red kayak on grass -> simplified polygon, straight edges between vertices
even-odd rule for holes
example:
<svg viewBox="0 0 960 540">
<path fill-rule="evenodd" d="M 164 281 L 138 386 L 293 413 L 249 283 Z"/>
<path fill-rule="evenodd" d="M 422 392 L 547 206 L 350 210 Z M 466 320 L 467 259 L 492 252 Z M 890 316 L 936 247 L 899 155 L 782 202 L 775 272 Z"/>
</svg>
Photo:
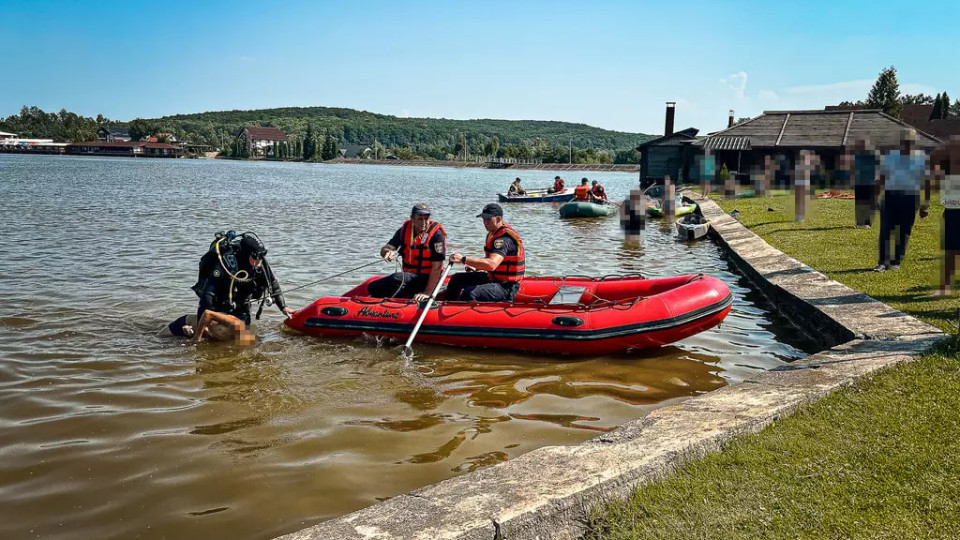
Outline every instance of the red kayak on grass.
<svg viewBox="0 0 960 540">
<path fill-rule="evenodd" d="M 526 277 L 512 303 L 446 302 L 442 292 L 427 314 L 417 336 L 418 342 L 467 347 L 482 347 L 577 355 L 600 355 L 661 346 L 678 341 L 718 325 L 730 311 L 733 297 L 725 282 L 711 276 L 699 274 L 649 279 L 638 276 L 576 277 Z M 285 324 L 296 331 L 316 337 L 355 337 L 367 334 L 406 340 L 422 313 L 422 306 L 411 300 L 370 298 L 366 287 L 377 275 L 340 296 L 323 297 L 295 313 Z"/>
</svg>

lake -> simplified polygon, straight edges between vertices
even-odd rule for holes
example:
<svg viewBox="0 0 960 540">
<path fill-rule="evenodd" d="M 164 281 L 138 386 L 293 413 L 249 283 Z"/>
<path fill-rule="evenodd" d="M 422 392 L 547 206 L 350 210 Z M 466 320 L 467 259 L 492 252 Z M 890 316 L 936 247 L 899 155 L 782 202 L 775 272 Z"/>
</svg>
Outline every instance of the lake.
<svg viewBox="0 0 960 540">
<path fill-rule="evenodd" d="M 215 344 L 192 345 L 155 335 L 168 321 L 197 308 L 192 290 L 200 258 L 218 230 L 256 231 L 269 249 L 268 258 L 285 290 L 373 261 L 416 202 L 428 202 L 447 230 L 451 249 L 481 255 L 485 229 L 475 215 L 519 174 L 527 188 L 550 185 L 555 172 L 252 162 L 0 155 L 0 207 L 6 223 L 0 249 L 0 482 L 0 538 L 271 538 L 476 468 L 507 460 L 541 446 L 579 443 L 653 410 L 734 383 L 808 354 L 815 346 L 737 275 L 721 249 L 709 241 L 678 243 L 674 227 L 648 221 L 642 245 L 624 244 L 618 218 L 560 221 L 555 204 L 505 205 L 506 218 L 525 238 L 528 272 L 539 275 L 641 274 L 651 277 L 702 272 L 724 279 L 736 298 L 723 325 L 668 347 L 616 356 L 577 358 L 418 345 L 415 359 L 402 361 L 395 345 L 374 339 L 322 340 L 285 332 L 278 309 L 269 307 L 254 326 L 259 342 L 249 349 Z M 383 263 L 286 294 L 290 307 L 301 308 L 320 296 L 342 293 L 369 276 L 395 271 L 393 264 Z M 577 172 L 563 178 L 571 186 L 583 176 L 602 181 L 613 201 L 622 199 L 637 182 L 637 174 Z"/>
</svg>

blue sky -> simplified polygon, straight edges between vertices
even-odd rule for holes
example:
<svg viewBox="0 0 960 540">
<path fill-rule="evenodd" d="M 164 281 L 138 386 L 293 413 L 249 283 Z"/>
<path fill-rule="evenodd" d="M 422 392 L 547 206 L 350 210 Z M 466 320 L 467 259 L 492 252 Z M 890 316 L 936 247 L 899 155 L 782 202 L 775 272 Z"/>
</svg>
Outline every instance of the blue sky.
<svg viewBox="0 0 960 540">
<path fill-rule="evenodd" d="M 563 120 L 630 132 L 662 133 L 664 101 L 677 101 L 677 129 L 693 126 L 709 132 L 724 127 L 729 108 L 740 118 L 769 110 L 811 108 L 863 98 L 882 68 L 896 66 L 902 91 L 960 95 L 960 67 L 956 52 L 960 37 L 960 3 L 846 2 L 841 0 L 794 2 L 538 2 L 374 1 L 354 2 L 105 2 L 0 0 L 0 26 L 5 46 L 0 58 L 0 117 L 16 113 L 22 105 L 36 105 L 46 110 L 68 109 L 91 117 L 99 113 L 118 120 L 202 111 L 316 105 L 353 108 L 402 116 Z"/>
</svg>

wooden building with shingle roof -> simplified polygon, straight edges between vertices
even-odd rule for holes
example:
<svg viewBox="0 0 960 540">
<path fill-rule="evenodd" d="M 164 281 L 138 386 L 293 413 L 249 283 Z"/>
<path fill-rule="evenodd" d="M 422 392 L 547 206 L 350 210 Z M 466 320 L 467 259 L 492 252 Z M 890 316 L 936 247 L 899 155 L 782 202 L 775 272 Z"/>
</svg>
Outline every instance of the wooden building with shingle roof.
<svg viewBox="0 0 960 540">
<path fill-rule="evenodd" d="M 911 126 L 878 110 L 816 110 L 766 111 L 759 116 L 714 133 L 693 143 L 702 152 L 707 150 L 716 155 L 718 168 L 725 164 L 730 171 L 744 175 L 753 168 L 762 166 L 765 155 L 775 156 L 780 162 L 794 163 L 801 150 L 811 150 L 817 153 L 828 169 L 833 169 L 837 157 L 861 138 L 867 138 L 875 148 L 886 151 L 899 147 L 901 132 Z M 941 141 L 917 129 L 917 148 L 929 152 Z"/>
</svg>

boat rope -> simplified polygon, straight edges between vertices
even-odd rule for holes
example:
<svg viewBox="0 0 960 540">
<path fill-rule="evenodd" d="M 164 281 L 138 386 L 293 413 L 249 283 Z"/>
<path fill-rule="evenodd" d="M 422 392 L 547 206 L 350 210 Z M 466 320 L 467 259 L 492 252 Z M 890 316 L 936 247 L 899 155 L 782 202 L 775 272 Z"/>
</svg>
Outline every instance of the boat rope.
<svg viewBox="0 0 960 540">
<path fill-rule="evenodd" d="M 376 261 L 370 262 L 334 275 L 323 278 L 297 287 L 287 290 L 287 293 L 295 291 L 306 287 L 324 282 L 344 275 L 369 266 L 382 262 L 382 259 L 378 258 Z"/>
</svg>

